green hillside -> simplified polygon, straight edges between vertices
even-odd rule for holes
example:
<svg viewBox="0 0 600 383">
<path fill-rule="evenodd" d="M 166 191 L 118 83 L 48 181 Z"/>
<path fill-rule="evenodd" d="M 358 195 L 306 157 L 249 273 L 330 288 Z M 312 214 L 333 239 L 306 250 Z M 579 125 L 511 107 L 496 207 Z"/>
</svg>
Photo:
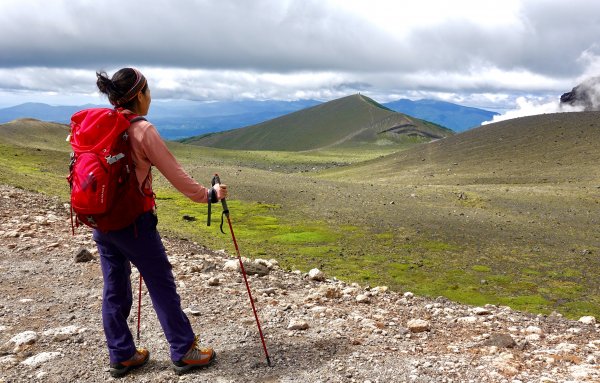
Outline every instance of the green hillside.
<svg viewBox="0 0 600 383">
<path fill-rule="evenodd" d="M 8 143 L 12 143 L 16 145 L 25 145 L 29 147 L 41 149 L 67 150 L 70 145 L 66 142 L 66 138 L 69 132 L 69 128 L 67 125 L 41 121 L 40 120 L 25 118 L 27 119 L 18 119 L 4 124 L 0 124 L 0 128 L 1 142 Z"/>
<path fill-rule="evenodd" d="M 182 142 L 198 145 L 229 149 L 295 151 L 311 150 L 335 147 L 346 147 L 353 148 L 371 146 L 401 145 L 407 143 L 424 142 L 448 136 L 453 132 L 440 126 L 395 112 L 362 95 L 353 95 L 325 103 L 252 126 L 183 140 Z"/>
<path fill-rule="evenodd" d="M 458 134 L 446 139 L 417 146 L 329 174 L 329 176 L 364 180 L 368 181 L 379 180 L 421 183 L 424 178 L 431 184 L 451 184 L 456 182 L 485 184 L 516 183 L 539 183 L 589 181 L 600 181 L 600 173 L 597 169 L 600 162 L 600 153 L 597 149 L 600 142 L 600 112 L 580 112 L 547 114 L 518 118 L 487 125 Z M 369 174 L 366 180 L 364 174 Z"/>
<path fill-rule="evenodd" d="M 391 289 L 435 297 L 444 296 L 456 301 L 479 305 L 496 304 L 537 313 L 559 312 L 573 319 L 583 315 L 600 316 L 600 235 L 597 230 L 600 198 L 600 154 L 596 149 L 600 143 L 599 111 L 533 116 L 492 124 L 434 142 L 425 143 L 394 153 L 389 149 L 363 151 L 341 145 L 311 152 L 228 150 L 170 142 L 166 143 L 191 176 L 206 185 L 216 171 L 230 187 L 229 205 L 244 257 L 277 259 L 284 268 L 306 271 L 318 266 L 328 276 L 372 286 L 388 285 Z M 66 202 L 69 190 L 65 179 L 70 149 L 64 139 L 69 127 L 29 120 L 0 125 L 0 183 L 61 196 Z M 230 236 L 221 235 L 216 224 L 206 227 L 206 206 L 192 202 L 174 190 L 157 170 L 154 175 L 161 232 L 191 239 L 211 249 L 225 249 L 234 255 Z M 184 220 L 184 215 L 196 217 L 196 221 Z"/>
</svg>

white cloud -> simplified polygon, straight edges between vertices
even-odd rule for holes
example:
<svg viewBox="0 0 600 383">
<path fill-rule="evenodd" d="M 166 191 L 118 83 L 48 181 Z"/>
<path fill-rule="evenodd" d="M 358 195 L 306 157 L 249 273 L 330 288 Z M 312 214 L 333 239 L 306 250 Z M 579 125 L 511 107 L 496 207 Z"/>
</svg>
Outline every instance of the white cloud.
<svg viewBox="0 0 600 383">
<path fill-rule="evenodd" d="M 499 115 L 494 116 L 492 120 L 483 122 L 482 125 L 527 116 L 551 113 L 574 112 L 583 110 L 583 108 L 577 107 L 573 107 L 566 105 L 561 105 L 559 100 L 550 100 L 542 98 L 520 96 L 516 100 L 516 107 Z"/>
<path fill-rule="evenodd" d="M 0 92 L 23 95 L 56 93 L 55 99 L 86 97 L 95 92 L 94 70 L 105 69 L 110 73 L 123 66 L 139 66 L 151 81 L 154 98 L 190 98 L 204 100 L 244 98 L 270 98 L 285 99 L 306 98 L 329 99 L 359 91 L 383 101 L 391 97 L 436 96 L 441 99 L 479 102 L 502 109 L 519 96 L 556 98 L 586 77 L 600 74 L 600 50 L 596 39 L 600 34 L 600 2 L 581 0 L 562 2 L 547 0 L 454 0 L 421 0 L 416 2 L 343 0 L 224 0 L 216 2 L 193 0 L 176 2 L 164 0 L 107 0 L 100 2 L 85 0 L 2 0 L 0 7 Z M 499 97 L 483 96 L 492 94 L 507 95 Z"/>
</svg>

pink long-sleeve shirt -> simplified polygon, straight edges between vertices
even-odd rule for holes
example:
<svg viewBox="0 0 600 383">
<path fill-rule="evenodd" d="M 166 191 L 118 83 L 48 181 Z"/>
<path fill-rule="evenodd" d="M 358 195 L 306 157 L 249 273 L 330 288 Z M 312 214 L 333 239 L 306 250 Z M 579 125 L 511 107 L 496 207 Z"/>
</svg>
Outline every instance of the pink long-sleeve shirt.
<svg viewBox="0 0 600 383">
<path fill-rule="evenodd" d="M 139 183 L 142 189 L 148 191 L 152 191 L 152 182 L 151 167 L 155 166 L 176 189 L 195 202 L 207 203 L 208 189 L 201 185 L 188 175 L 169 150 L 156 129 L 150 122 L 142 120 L 132 123 L 129 129 L 132 151 L 132 156 L 135 166 L 136 175 Z"/>
</svg>

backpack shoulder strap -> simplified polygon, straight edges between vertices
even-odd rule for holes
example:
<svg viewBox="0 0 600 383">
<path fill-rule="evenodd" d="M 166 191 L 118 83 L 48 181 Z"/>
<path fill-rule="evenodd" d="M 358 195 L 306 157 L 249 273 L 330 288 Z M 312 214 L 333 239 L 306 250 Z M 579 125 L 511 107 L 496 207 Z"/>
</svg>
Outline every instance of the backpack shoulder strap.
<svg viewBox="0 0 600 383">
<path fill-rule="evenodd" d="M 134 122 L 141 121 L 146 121 L 148 120 L 144 117 L 142 116 L 137 116 L 135 117 L 130 120 L 130 124 L 133 124 Z"/>
</svg>

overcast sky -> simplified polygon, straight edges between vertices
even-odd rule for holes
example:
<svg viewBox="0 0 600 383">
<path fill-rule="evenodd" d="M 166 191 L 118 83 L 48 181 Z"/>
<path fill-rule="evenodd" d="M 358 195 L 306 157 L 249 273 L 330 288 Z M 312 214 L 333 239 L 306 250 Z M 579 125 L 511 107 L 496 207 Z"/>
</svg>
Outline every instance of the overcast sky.
<svg viewBox="0 0 600 383">
<path fill-rule="evenodd" d="M 102 102 L 95 86 L 95 70 L 105 70 L 110 74 L 123 66 L 134 66 L 146 73 L 154 99 L 227 100 L 238 99 L 308 99 L 328 100 L 360 92 L 382 102 L 403 98 L 433 98 L 493 110 L 520 108 L 555 103 L 559 96 L 586 78 L 600 75 L 600 1 L 592 0 L 426 0 L 366 1 L 346 0 L 236 0 L 0 0 L 0 107 L 34 100 L 56 105 Z"/>
</svg>

